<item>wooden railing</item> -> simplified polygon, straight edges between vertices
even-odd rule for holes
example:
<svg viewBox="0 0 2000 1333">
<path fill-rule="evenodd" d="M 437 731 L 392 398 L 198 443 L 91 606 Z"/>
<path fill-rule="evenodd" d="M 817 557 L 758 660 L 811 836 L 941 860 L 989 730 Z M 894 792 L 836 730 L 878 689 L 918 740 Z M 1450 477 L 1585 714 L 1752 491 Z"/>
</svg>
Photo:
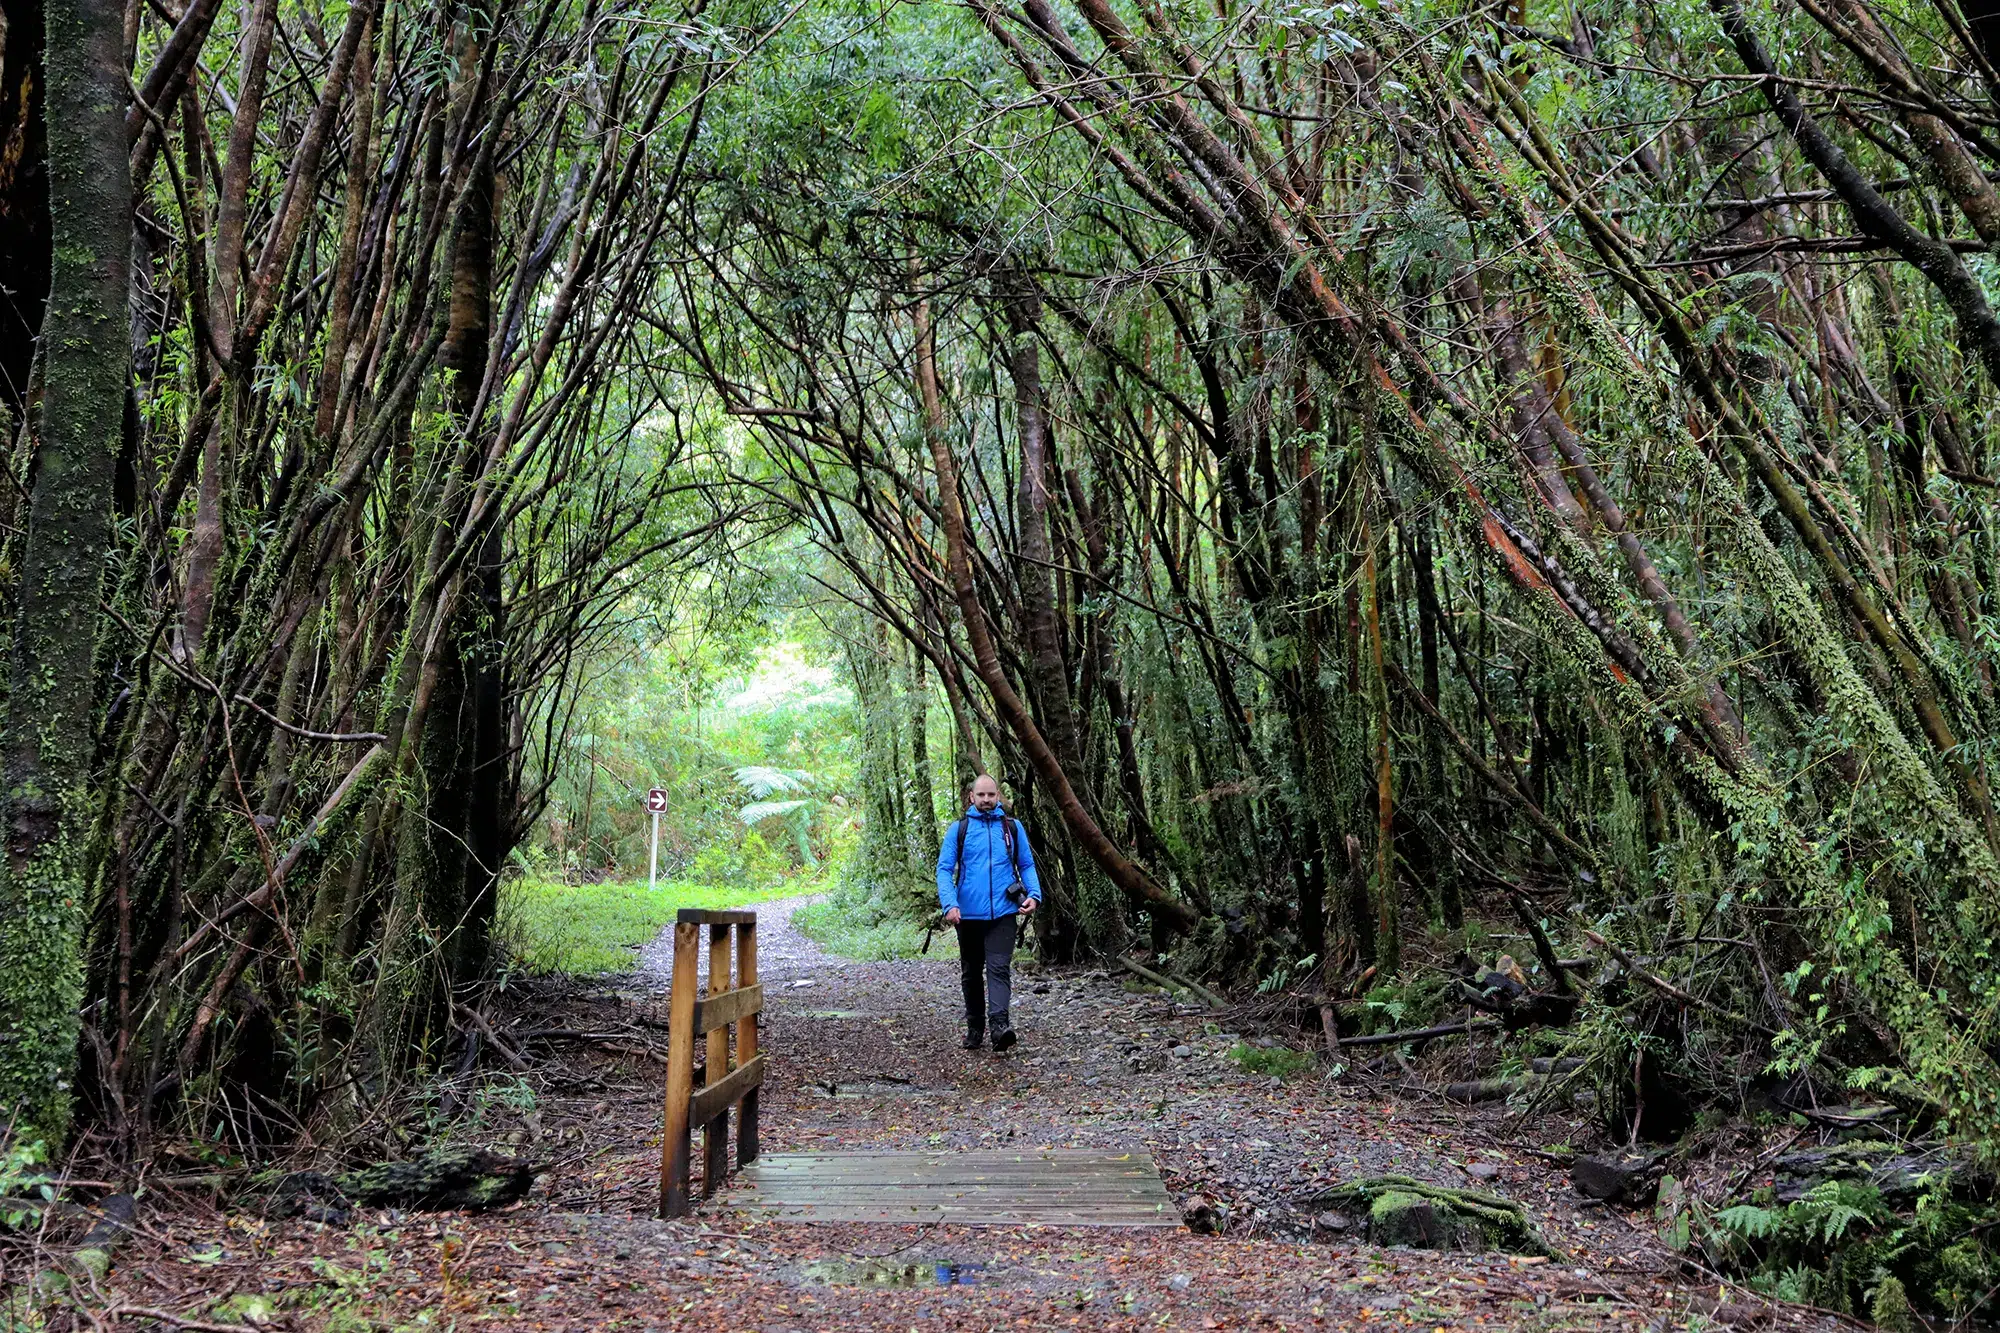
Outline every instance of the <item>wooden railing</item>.
<svg viewBox="0 0 2000 1333">
<path fill-rule="evenodd" d="M 739 1104 L 737 1164 L 747 1164 L 758 1156 L 758 1090 L 763 1080 L 765 1059 L 758 1051 L 757 1019 L 762 1007 L 762 990 L 757 978 L 756 913 L 683 909 L 677 914 L 669 1015 L 669 1057 L 661 1170 L 661 1216 L 682 1217 L 690 1211 L 691 1134 L 697 1126 L 704 1134 L 703 1196 L 714 1193 L 728 1171 L 728 1111 Z M 697 1000 L 697 973 L 704 926 L 709 939 L 706 994 Z M 696 1087 L 693 1045 L 698 1034 L 707 1036 L 704 1086 Z M 730 1067 L 730 1026 L 735 1030 L 735 1067 Z"/>
</svg>

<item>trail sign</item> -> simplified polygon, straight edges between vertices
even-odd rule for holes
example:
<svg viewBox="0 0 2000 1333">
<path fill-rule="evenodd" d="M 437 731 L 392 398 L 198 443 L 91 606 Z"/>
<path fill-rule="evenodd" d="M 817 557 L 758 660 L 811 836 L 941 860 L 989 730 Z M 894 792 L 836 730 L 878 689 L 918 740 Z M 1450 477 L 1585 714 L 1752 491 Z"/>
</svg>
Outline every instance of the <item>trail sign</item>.
<svg viewBox="0 0 2000 1333">
<path fill-rule="evenodd" d="M 648 790 L 646 798 L 646 809 L 651 815 L 651 836 L 649 856 L 649 889 L 657 889 L 657 870 L 660 818 L 669 805 L 667 789 L 655 787 Z"/>
</svg>

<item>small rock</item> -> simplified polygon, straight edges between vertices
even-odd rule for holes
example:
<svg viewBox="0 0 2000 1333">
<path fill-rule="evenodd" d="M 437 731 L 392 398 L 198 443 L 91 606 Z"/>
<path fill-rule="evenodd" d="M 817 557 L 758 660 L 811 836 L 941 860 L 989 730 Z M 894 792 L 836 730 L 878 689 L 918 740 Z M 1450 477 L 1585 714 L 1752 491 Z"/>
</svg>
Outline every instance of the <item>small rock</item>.
<svg viewBox="0 0 2000 1333">
<path fill-rule="evenodd" d="M 629 1241 L 620 1241 L 614 1247 L 614 1257 L 619 1260 L 629 1260 L 633 1255 L 635 1246 Z"/>
<path fill-rule="evenodd" d="M 1314 1222 L 1319 1228 L 1329 1231 L 1339 1233 L 1347 1231 L 1352 1225 L 1351 1220 L 1346 1214 L 1330 1211 L 1319 1213 Z"/>
<path fill-rule="evenodd" d="M 1465 1167 L 1467 1174 L 1478 1180 L 1485 1181 L 1491 1181 L 1497 1179 L 1501 1173 L 1501 1169 L 1498 1165 L 1487 1162 L 1471 1163 Z"/>
<path fill-rule="evenodd" d="M 1283 1080 L 1281 1076 L 1273 1075 L 1269 1077 L 1267 1086 L 1274 1089 L 1283 1087 Z"/>
<path fill-rule="evenodd" d="M 541 1246 L 543 1254 L 551 1258 L 559 1257 L 565 1253 L 568 1247 L 565 1243 L 557 1241 L 547 1241 Z"/>
<path fill-rule="evenodd" d="M 1181 1044 L 1174 1047 L 1171 1054 L 1178 1059 L 1191 1059 L 1194 1053 L 1192 1048 L 1185 1044 Z"/>
<path fill-rule="evenodd" d="M 1193 1283 L 1190 1275 L 1183 1273 L 1175 1273 L 1167 1279 L 1167 1286 L 1176 1291 L 1187 1291 Z"/>
</svg>

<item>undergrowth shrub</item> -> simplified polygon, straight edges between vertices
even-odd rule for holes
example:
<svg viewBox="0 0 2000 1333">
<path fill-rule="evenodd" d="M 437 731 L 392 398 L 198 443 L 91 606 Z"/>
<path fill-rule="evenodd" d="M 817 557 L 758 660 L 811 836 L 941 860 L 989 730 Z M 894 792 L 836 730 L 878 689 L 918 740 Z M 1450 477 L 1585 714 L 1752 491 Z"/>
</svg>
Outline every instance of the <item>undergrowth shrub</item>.
<svg viewBox="0 0 2000 1333">
<path fill-rule="evenodd" d="M 1908 1209 L 1893 1206 L 1874 1183 L 1828 1178 L 1789 1203 L 1776 1201 L 1768 1187 L 1731 1206 L 1711 1210 L 1670 1177 L 1663 1183 L 1659 1207 L 1669 1245 L 1684 1252 L 1700 1252 L 1712 1266 L 1741 1278 L 1750 1288 L 1774 1297 L 1868 1317 L 1884 1327 L 1914 1328 L 1913 1308 L 1957 1321 L 1969 1317 L 2000 1281 L 2000 1258 L 1986 1240 L 2000 1219 L 1995 1203 L 1958 1194 L 1948 1171 L 1929 1179 Z"/>
</svg>

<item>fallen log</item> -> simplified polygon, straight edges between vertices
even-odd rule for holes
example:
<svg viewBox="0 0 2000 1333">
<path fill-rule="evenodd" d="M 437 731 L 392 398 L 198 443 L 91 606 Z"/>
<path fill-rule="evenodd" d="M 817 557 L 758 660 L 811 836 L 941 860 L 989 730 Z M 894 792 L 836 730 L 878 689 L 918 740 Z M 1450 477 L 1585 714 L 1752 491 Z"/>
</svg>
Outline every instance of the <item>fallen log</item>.
<svg viewBox="0 0 2000 1333">
<path fill-rule="evenodd" d="M 118 1193 L 105 1198 L 99 1205 L 100 1217 L 79 1242 L 71 1257 L 72 1264 L 96 1281 L 102 1282 L 110 1272 L 113 1254 L 129 1237 L 136 1221 L 137 1207 L 135 1196 L 128 1193 Z"/>
<path fill-rule="evenodd" d="M 1538 1091 L 1554 1077 L 1570 1074 L 1581 1068 L 1584 1061 L 1573 1057 L 1557 1059 L 1538 1057 L 1531 1060 L 1529 1073 L 1516 1077 L 1499 1076 L 1446 1084 L 1440 1094 L 1447 1100 L 1472 1103 L 1508 1099 L 1518 1092 Z"/>
<path fill-rule="evenodd" d="M 1426 1041 L 1442 1037 L 1499 1029 L 1504 1025 L 1495 1019 L 1483 1019 L 1419 1029 L 1342 1038 L 1339 1045 L 1343 1048 L 1384 1045 L 1396 1045 L 1408 1042 Z"/>
<path fill-rule="evenodd" d="M 409 1161 L 379 1163 L 334 1175 L 311 1171 L 287 1172 L 268 1183 L 267 1216 L 300 1216 L 334 1225 L 345 1225 L 352 1205 L 431 1211 L 483 1211 L 515 1202 L 528 1192 L 538 1168 L 532 1160 L 507 1157 L 487 1150 L 443 1149 Z"/>
<path fill-rule="evenodd" d="M 1497 1077 L 1484 1079 L 1449 1083 L 1440 1090 L 1446 1100 L 1469 1103 L 1504 1100 L 1529 1087 L 1537 1080 Z"/>
<path fill-rule="evenodd" d="M 1203 1000 L 1210 1008 L 1217 1009 L 1227 1008 L 1227 1003 L 1221 997 L 1192 982 L 1153 970 L 1122 955 L 1117 955 L 1116 960 L 1121 967 L 1137 976 L 1169 991 L 1187 990 Z"/>
<path fill-rule="evenodd" d="M 592 1045 L 611 1052 L 665 1062 L 668 1055 L 647 1045 L 635 1045 L 628 1039 L 642 1034 L 621 1032 L 594 1032 L 572 1029 L 555 1029 L 551 1028 L 508 1033 L 524 1045 L 530 1041 L 540 1040 L 553 1042 L 564 1041 Z"/>
</svg>

